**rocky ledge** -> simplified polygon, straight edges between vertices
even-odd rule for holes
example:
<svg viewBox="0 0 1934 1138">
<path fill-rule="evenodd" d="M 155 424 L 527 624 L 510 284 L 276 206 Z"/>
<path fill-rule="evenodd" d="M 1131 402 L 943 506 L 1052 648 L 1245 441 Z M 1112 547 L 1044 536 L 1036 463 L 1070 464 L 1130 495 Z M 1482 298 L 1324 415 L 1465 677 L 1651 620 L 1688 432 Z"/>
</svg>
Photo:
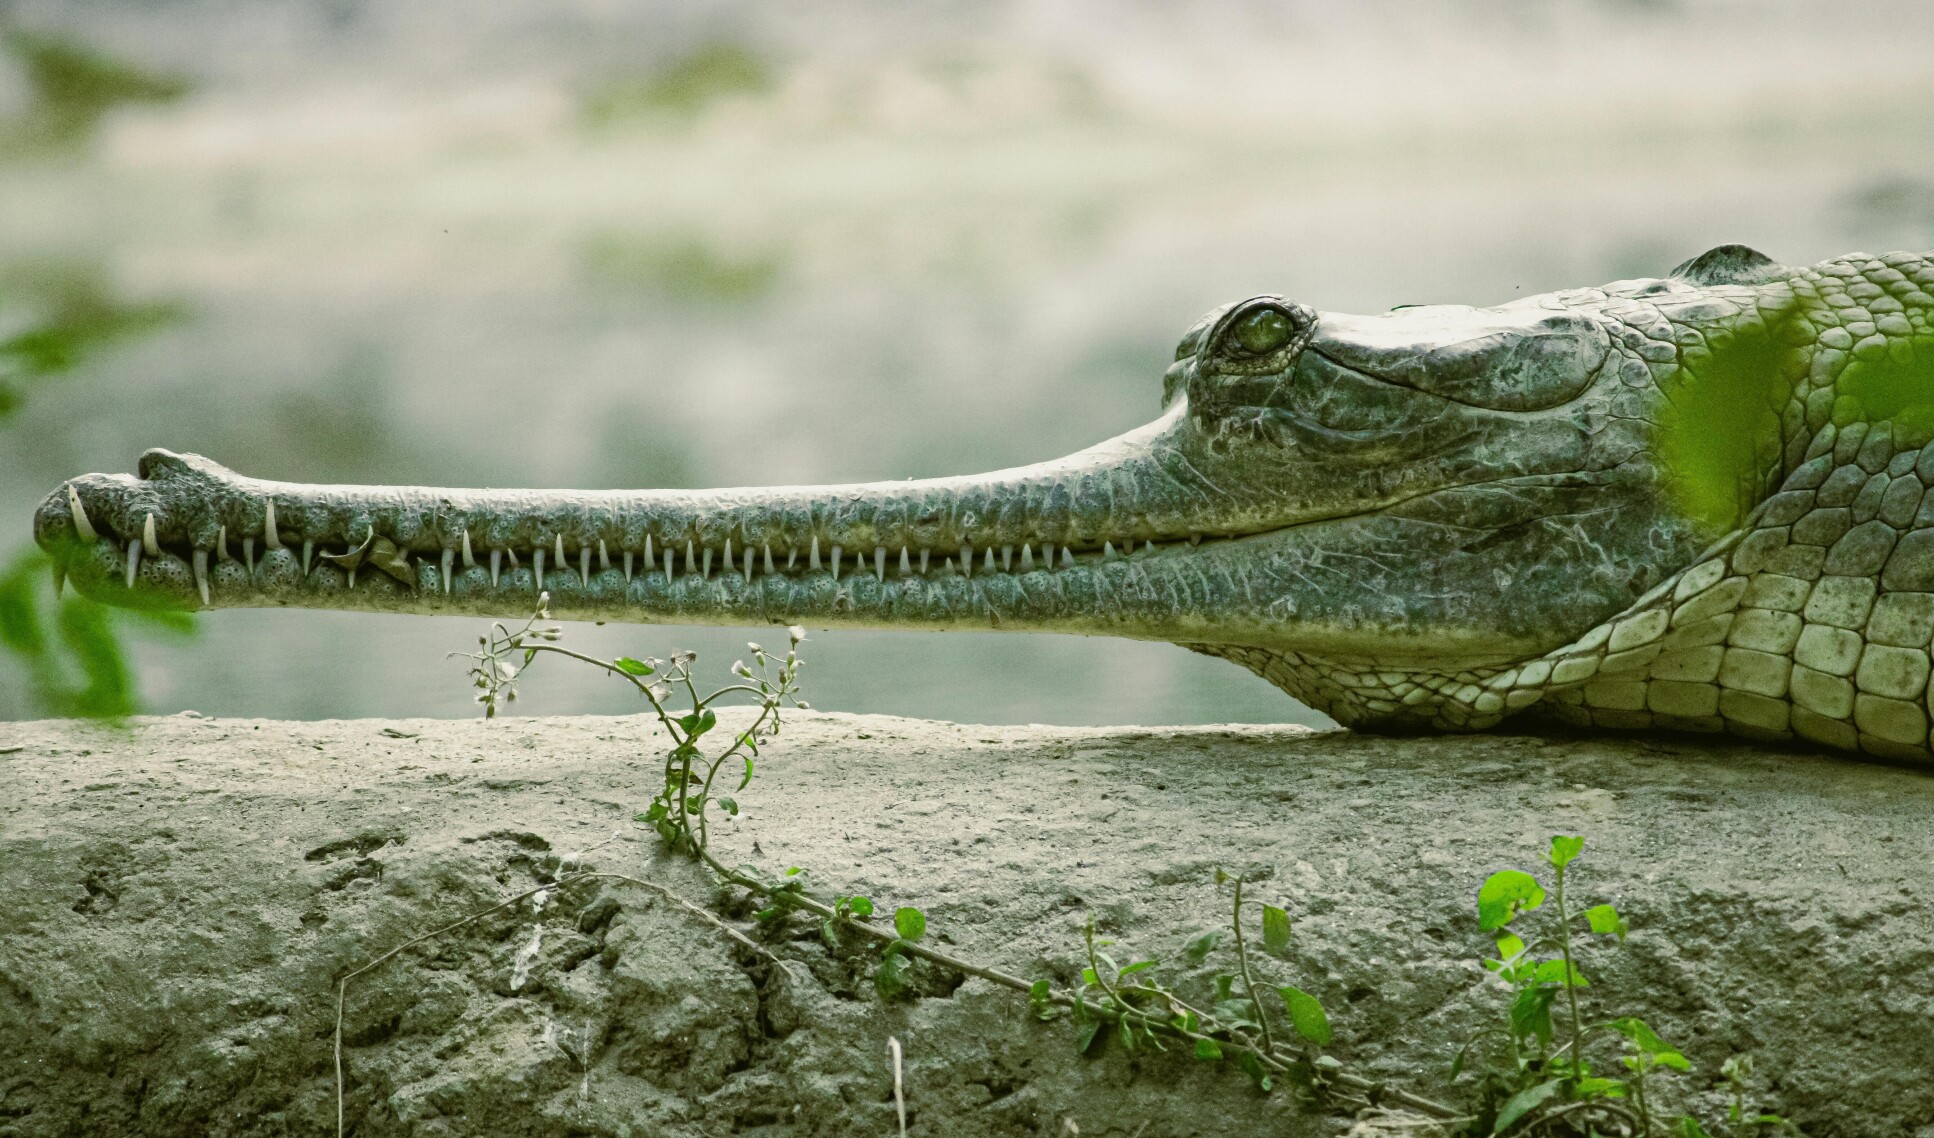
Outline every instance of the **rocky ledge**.
<svg viewBox="0 0 1934 1138">
<path fill-rule="evenodd" d="M 359 1135 L 886 1135 L 897 1131 L 889 1037 L 902 1045 L 909 1135 L 1328 1135 L 1348 1126 L 1174 1051 L 1078 1055 L 1067 1023 L 1039 1023 L 1010 991 L 921 965 L 908 998 L 882 1005 L 861 949 L 829 950 L 806 921 L 767 930 L 629 822 L 654 789 L 661 738 L 640 718 L 291 723 L 176 717 L 112 728 L 55 721 L 0 726 L 0 1135 L 332 1135 L 336 977 L 417 936 L 583 865 L 658 881 L 671 895 L 607 880 L 565 888 L 539 913 L 527 901 L 406 950 L 349 985 L 344 1020 L 347 1131 Z M 1126 953 L 1175 960 L 1186 940 L 1226 920 L 1217 866 L 1245 873 L 1295 920 L 1287 958 L 1258 958 L 1263 980 L 1304 986 L 1330 1007 L 1338 1057 L 1353 1070 L 1445 1099 L 1449 1057 L 1505 1000 L 1477 959 L 1490 947 L 1472 912 L 1476 883 L 1499 867 L 1533 868 L 1552 833 L 1585 835 L 1573 900 L 1615 902 L 1632 925 L 1628 941 L 1591 949 L 1587 1014 L 1638 1014 L 1685 1050 L 1696 1068 L 1665 1094 L 1717 1116 L 1721 1062 L 1751 1052 L 1756 1095 L 1815 1135 L 1934 1138 L 1934 777 L 1845 759 L 1685 740 L 1515 737 L 1379 738 L 1287 728 L 1129 729 L 995 728 L 813 713 L 790 723 L 713 842 L 728 863 L 808 867 L 817 889 L 924 908 L 935 944 L 1022 976 L 1072 977 L 1089 913 Z M 1173 982 L 1207 988 L 1216 957 L 1164 967 Z M 703 916 L 722 902 L 726 921 L 762 945 L 752 950 Z"/>
</svg>

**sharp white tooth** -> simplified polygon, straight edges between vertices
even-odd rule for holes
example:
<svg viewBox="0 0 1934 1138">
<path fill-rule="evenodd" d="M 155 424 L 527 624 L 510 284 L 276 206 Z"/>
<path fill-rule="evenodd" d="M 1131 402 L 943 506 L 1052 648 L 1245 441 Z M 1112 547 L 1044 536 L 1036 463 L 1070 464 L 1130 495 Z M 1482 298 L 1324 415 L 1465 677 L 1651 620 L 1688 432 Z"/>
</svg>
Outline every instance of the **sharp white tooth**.
<svg viewBox="0 0 1934 1138">
<path fill-rule="evenodd" d="M 510 565 L 513 569 L 520 568 L 521 564 L 515 548 L 507 548 L 505 552 Z"/>
<path fill-rule="evenodd" d="M 1112 541 L 1105 541 L 1103 552 L 1104 559 L 1113 559 L 1118 556 Z"/>
<path fill-rule="evenodd" d="M 633 578 L 634 558 L 634 554 L 628 550 L 624 550 L 622 556 L 622 560 L 623 574 L 628 585 Z"/>
<path fill-rule="evenodd" d="M 255 572 L 254 537 L 245 537 L 243 540 L 244 560 L 251 578 Z"/>
<path fill-rule="evenodd" d="M 443 591 L 448 595 L 452 592 L 453 584 L 453 571 L 456 554 L 454 550 L 446 547 L 442 550 L 440 566 Z"/>
<path fill-rule="evenodd" d="M 884 546 L 876 546 L 874 557 L 874 566 L 877 580 L 883 582 L 886 554 Z"/>
<path fill-rule="evenodd" d="M 204 607 L 210 605 L 210 591 L 207 573 L 208 569 L 208 556 L 206 550 L 196 549 L 192 555 L 193 574 Z"/>
<path fill-rule="evenodd" d="M 668 586 L 674 583 L 676 579 L 674 564 L 675 560 L 673 551 L 668 547 L 664 552 L 664 569 Z"/>
<path fill-rule="evenodd" d="M 955 571 L 955 564 L 952 556 L 945 557 L 943 572 L 951 576 Z"/>
<path fill-rule="evenodd" d="M 554 536 L 555 564 L 560 568 L 569 564 L 564 550 L 564 545 L 561 533 Z"/>
<path fill-rule="evenodd" d="M 834 544 L 831 551 L 831 576 L 834 581 L 838 580 L 841 565 L 842 551 L 842 545 Z"/>
<path fill-rule="evenodd" d="M 773 575 L 776 571 L 769 541 L 763 544 L 763 570 L 766 575 Z"/>
<path fill-rule="evenodd" d="M 656 562 L 654 555 L 652 534 L 647 533 L 643 551 L 643 557 L 644 563 L 648 566 L 655 566 Z"/>
<path fill-rule="evenodd" d="M 701 562 L 701 578 L 709 580 L 712 568 L 713 552 L 709 546 L 703 550 Z"/>
<path fill-rule="evenodd" d="M 580 562 L 579 566 L 581 582 L 588 584 L 589 579 L 590 561 L 591 554 L 588 547 L 580 547 Z M 604 567 L 608 568 L 608 564 Z"/>
<path fill-rule="evenodd" d="M 145 552 L 150 556 L 160 556 L 160 551 L 156 534 L 156 527 L 153 515 L 149 513 L 145 518 L 142 539 L 142 545 Z"/>
<path fill-rule="evenodd" d="M 798 552 L 796 547 L 789 547 L 788 551 L 786 568 L 788 572 L 792 571 L 796 564 Z"/>
<path fill-rule="evenodd" d="M 745 583 L 749 584 L 752 574 L 754 553 L 748 546 L 742 552 L 742 576 Z"/>
<path fill-rule="evenodd" d="M 1034 560 L 1030 544 L 1024 543 L 1022 548 L 1021 559 L 1021 566 L 1024 571 L 1032 570 L 1034 566 Z"/>
<path fill-rule="evenodd" d="M 987 572 L 993 572 L 997 569 L 994 549 L 990 545 L 985 552 L 983 569 Z"/>
<path fill-rule="evenodd" d="M 357 570 L 354 566 L 348 570 L 347 577 L 347 587 L 352 590 L 355 585 Z"/>
<path fill-rule="evenodd" d="M 493 590 L 499 586 L 502 555 L 502 550 L 492 549 L 490 557 L 490 577 Z"/>
<path fill-rule="evenodd" d="M 215 549 L 218 562 L 226 563 L 233 560 L 226 545 L 226 526 L 218 526 L 218 538 Z"/>
<path fill-rule="evenodd" d="M 533 552 L 533 560 L 535 587 L 541 591 L 544 587 L 544 574 L 546 554 L 546 550 L 539 546 Z"/>
<path fill-rule="evenodd" d="M 1013 559 L 1013 548 L 1010 544 L 1002 546 L 1001 563 L 1001 568 L 1003 572 L 1011 571 Z"/>
<path fill-rule="evenodd" d="M 1150 540 L 1145 540 L 1143 551 L 1145 553 L 1153 553 L 1155 550 L 1155 544 Z"/>
<path fill-rule="evenodd" d="M 598 544 L 598 554 L 601 572 L 608 571 L 613 567 L 607 549 L 605 540 L 600 538 Z"/>
<path fill-rule="evenodd" d="M 927 574 L 929 569 L 930 550 L 923 549 L 920 555 L 919 573 L 923 576 Z"/>
<path fill-rule="evenodd" d="M 282 548 L 273 499 L 268 499 L 265 503 L 264 542 L 265 548 L 273 550 Z"/>
<path fill-rule="evenodd" d="M 462 533 L 461 554 L 462 562 L 465 569 L 473 568 L 476 563 L 474 557 L 470 536 L 467 530 Z"/>
<path fill-rule="evenodd" d="M 694 572 L 697 564 L 697 560 L 695 554 L 695 547 L 692 540 L 688 539 L 685 550 L 685 569 L 688 574 Z"/>
<path fill-rule="evenodd" d="M 90 544 L 98 540 L 98 533 L 93 526 L 80 501 L 77 490 L 70 484 L 66 488 L 73 523 L 81 540 Z"/>
<path fill-rule="evenodd" d="M 725 540 L 723 551 L 723 564 L 727 571 L 735 564 L 733 553 L 733 547 L 732 540 L 729 535 Z"/>
<path fill-rule="evenodd" d="M 1061 564 L 1063 568 L 1071 568 L 1075 567 L 1076 563 L 1074 556 L 1071 551 L 1067 546 L 1063 546 L 1061 550 Z"/>
<path fill-rule="evenodd" d="M 809 557 L 809 569 L 816 572 L 822 568 L 818 539 L 815 534 L 812 539 Z"/>
<path fill-rule="evenodd" d="M 314 542 L 305 540 L 303 544 L 301 563 L 302 572 L 305 578 L 309 573 L 313 552 Z"/>
<path fill-rule="evenodd" d="M 142 543 L 138 538 L 129 541 L 127 556 L 126 585 L 131 589 L 135 582 L 138 572 L 142 547 Z"/>
<path fill-rule="evenodd" d="M 973 550 L 971 545 L 964 543 L 959 550 L 960 563 L 963 573 L 970 576 L 973 566 Z"/>
<path fill-rule="evenodd" d="M 900 551 L 899 568 L 899 573 L 901 577 L 911 576 L 912 570 L 909 555 L 907 547 L 903 546 Z"/>
</svg>

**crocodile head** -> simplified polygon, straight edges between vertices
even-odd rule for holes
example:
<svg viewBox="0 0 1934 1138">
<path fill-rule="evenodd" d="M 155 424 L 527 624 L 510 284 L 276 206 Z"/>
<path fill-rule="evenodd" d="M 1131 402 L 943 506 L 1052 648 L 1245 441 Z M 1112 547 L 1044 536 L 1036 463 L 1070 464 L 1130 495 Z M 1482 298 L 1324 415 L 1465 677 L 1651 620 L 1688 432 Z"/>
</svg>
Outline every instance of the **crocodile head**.
<svg viewBox="0 0 1934 1138">
<path fill-rule="evenodd" d="M 528 614 L 544 590 L 559 617 L 643 622 L 1035 630 L 1168 641 L 1237 661 L 1347 724 L 1482 727 L 1505 713 L 1450 694 L 1575 642 L 1693 564 L 1806 456 L 1805 377 L 1836 352 L 1822 345 L 1821 284 L 1833 269 L 1790 269 L 1730 245 L 1657 278 L 1557 293 L 1490 308 L 1418 305 L 1371 317 L 1322 312 L 1278 296 L 1258 296 L 1211 312 L 1185 334 L 1161 385 L 1165 412 L 1149 425 L 1061 459 L 973 476 L 838 486 L 588 492 L 303 485 L 246 478 L 202 457 L 155 450 L 141 457 L 138 476 L 88 474 L 59 487 L 36 512 L 35 536 L 81 593 L 109 603 L 202 608 L 287 605 L 417 613 Z"/>
</svg>

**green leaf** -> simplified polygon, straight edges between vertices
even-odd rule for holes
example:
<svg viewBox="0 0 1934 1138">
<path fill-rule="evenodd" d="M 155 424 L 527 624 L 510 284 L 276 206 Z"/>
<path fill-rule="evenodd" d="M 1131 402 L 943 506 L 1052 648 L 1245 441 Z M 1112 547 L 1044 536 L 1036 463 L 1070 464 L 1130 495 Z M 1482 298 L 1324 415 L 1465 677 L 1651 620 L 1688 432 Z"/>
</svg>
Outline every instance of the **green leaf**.
<svg viewBox="0 0 1934 1138">
<path fill-rule="evenodd" d="M 1505 870 L 1491 875 L 1481 886 L 1478 899 L 1478 913 L 1480 928 L 1486 931 L 1493 931 L 1507 924 L 1521 912 L 1535 910 L 1543 904 L 1546 894 L 1541 885 L 1529 874 L 1515 870 Z"/>
<path fill-rule="evenodd" d="M 911 907 L 897 908 L 894 915 L 895 929 L 903 940 L 910 942 L 917 942 L 923 937 L 926 930 L 926 916 L 921 910 Z"/>
<path fill-rule="evenodd" d="M 1562 869 L 1579 856 L 1585 840 L 1578 836 L 1554 836 L 1551 840 L 1551 846 L 1548 858 L 1549 863 L 1556 869 Z"/>
<path fill-rule="evenodd" d="M 1585 910 L 1583 915 L 1587 918 L 1591 932 L 1595 934 L 1614 934 L 1622 940 L 1628 932 L 1628 925 L 1612 904 L 1602 904 Z"/>
<path fill-rule="evenodd" d="M 897 952 L 888 951 L 876 972 L 875 981 L 876 990 L 882 999 L 890 1001 L 906 990 L 905 976 L 910 967 L 908 958 Z"/>
<path fill-rule="evenodd" d="M 1145 960 L 1132 963 L 1119 971 L 1118 975 L 1124 977 L 1132 975 L 1155 967 L 1159 963 L 1155 960 Z"/>
<path fill-rule="evenodd" d="M 1696 1118 L 1688 1115 L 1681 1117 L 1673 1127 L 1673 1132 L 1681 1138 L 1711 1138 L 1710 1134 Z"/>
<path fill-rule="evenodd" d="M 1215 1001 L 1220 1002 L 1227 1001 L 1233 998 L 1233 990 L 1234 974 L 1222 973 L 1214 976 L 1215 994 Z"/>
<path fill-rule="evenodd" d="M 1492 1134 L 1501 1134 L 1531 1111 L 1553 1098 L 1563 1086 L 1563 1080 L 1554 1079 L 1520 1091 L 1507 1101 L 1497 1114 Z"/>
<path fill-rule="evenodd" d="M 1051 1001 L 1052 989 L 1050 981 L 1042 979 L 1033 982 L 1029 989 L 1029 997 L 1030 1005 L 1037 1018 L 1044 1020 L 1054 1018 L 1056 1010 Z"/>
<path fill-rule="evenodd" d="M 1263 918 L 1262 924 L 1264 945 L 1266 950 L 1275 955 L 1280 956 L 1286 953 L 1291 939 L 1291 923 L 1286 911 L 1278 907 L 1266 904 L 1262 906 Z"/>
<path fill-rule="evenodd" d="M 1282 986 L 1277 989 L 1284 1001 L 1292 1024 L 1299 1034 L 1309 1041 L 1319 1046 L 1328 1046 L 1332 1037 L 1331 1028 L 1325 1011 L 1317 998 L 1293 986 Z"/>
<path fill-rule="evenodd" d="M 1248 1028 L 1253 1029 L 1258 1027 L 1259 1011 L 1254 1003 L 1248 999 L 1231 999 L 1217 1001 L 1211 1009 L 1215 1017 L 1228 1028 Z"/>
<path fill-rule="evenodd" d="M 1187 943 L 1183 951 L 1185 959 L 1192 965 L 1199 965 L 1205 960 L 1207 955 L 1219 946 L 1222 935 L 1221 931 L 1210 931 L 1202 934 Z"/>
<path fill-rule="evenodd" d="M 1077 1054 L 1088 1055 L 1096 1053 L 1105 1042 L 1107 1037 L 1103 1031 L 1104 1021 L 1095 1018 L 1082 1026 L 1077 1037 Z"/>
<path fill-rule="evenodd" d="M 736 789 L 741 791 L 748 786 L 753 777 L 755 766 L 754 758 L 747 754 L 744 758 L 744 770 L 741 782 Z"/>
<path fill-rule="evenodd" d="M 1223 1052 L 1218 1042 L 1212 1038 L 1202 1037 L 1195 1041 L 1194 1055 L 1196 1059 L 1204 1061 L 1220 1061 L 1223 1057 Z"/>
<path fill-rule="evenodd" d="M 1625 1084 L 1619 1080 L 1595 1077 L 1580 1079 L 1574 1086 L 1575 1095 L 1580 1099 L 1599 1098 L 1625 1098 L 1626 1091 Z"/>
<path fill-rule="evenodd" d="M 1248 1075 L 1259 1089 L 1266 1093 L 1273 1089 L 1273 1079 L 1253 1051 L 1243 1051 L 1240 1066 L 1244 1073 Z"/>
<path fill-rule="evenodd" d="M 650 666 L 639 660 L 627 656 L 618 658 L 614 663 L 615 667 L 626 674 L 636 676 L 648 676 L 654 674 L 654 669 Z"/>
<path fill-rule="evenodd" d="M 1657 1054 L 1677 1051 L 1666 1043 L 1643 1021 L 1636 1017 L 1622 1017 L 1609 1022 L 1612 1028 L 1631 1042 L 1638 1051 L 1645 1054 Z"/>
<path fill-rule="evenodd" d="M 848 903 L 848 911 L 857 917 L 870 917 L 874 911 L 874 904 L 869 897 L 861 896 L 853 896 Z"/>
<path fill-rule="evenodd" d="M 1553 1033 L 1550 1009 L 1559 989 L 1552 987 L 1525 988 L 1515 995 L 1510 1008 L 1511 1029 L 1516 1038 L 1523 1039 L 1534 1036 L 1548 1047 Z"/>
<path fill-rule="evenodd" d="M 717 801 L 721 807 L 725 809 L 728 815 L 735 817 L 739 814 L 739 809 L 735 799 L 728 797 L 720 797 Z"/>
<path fill-rule="evenodd" d="M 1533 975 L 1534 982 L 1554 984 L 1563 987 L 1584 988 L 1590 985 L 1574 963 L 1570 968 L 1568 984 L 1565 963 L 1562 959 L 1552 959 L 1541 962 L 1537 967 Z"/>
</svg>

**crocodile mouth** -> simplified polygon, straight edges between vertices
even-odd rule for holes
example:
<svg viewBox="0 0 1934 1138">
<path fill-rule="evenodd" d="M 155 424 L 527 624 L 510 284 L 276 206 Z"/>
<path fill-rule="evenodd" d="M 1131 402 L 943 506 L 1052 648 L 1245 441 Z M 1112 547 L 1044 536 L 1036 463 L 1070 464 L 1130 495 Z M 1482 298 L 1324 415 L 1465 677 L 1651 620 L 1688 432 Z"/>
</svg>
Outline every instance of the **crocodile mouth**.
<svg viewBox="0 0 1934 1138">
<path fill-rule="evenodd" d="M 61 488 L 76 541 L 63 566 L 71 575 L 87 570 L 95 584 L 117 581 L 127 593 L 151 591 L 182 599 L 190 587 L 206 608 L 254 591 L 352 592 L 362 588 L 385 594 L 533 596 L 547 590 L 567 605 L 582 592 L 605 598 L 614 588 L 670 589 L 683 579 L 736 580 L 748 587 L 772 577 L 796 584 L 823 576 L 830 584 L 862 577 L 883 584 L 890 580 L 985 579 L 1136 563 L 1179 550 L 1208 549 L 1281 530 L 1235 535 L 1193 534 L 1185 538 L 1122 537 L 1075 541 L 1027 538 L 977 547 L 970 541 L 938 550 L 929 544 L 852 549 L 814 535 L 773 538 L 728 532 L 716 544 L 693 533 L 660 533 L 648 526 L 637 536 L 568 539 L 558 532 L 546 543 L 527 541 L 485 545 L 462 523 L 431 526 L 429 547 L 420 538 L 403 545 L 371 523 L 355 543 L 335 534 L 313 535 L 281 521 L 302 508 L 264 493 L 255 526 L 221 524 L 211 544 L 200 547 L 176 533 L 164 537 L 151 511 L 136 525 L 104 519 L 85 505 L 78 480 Z"/>
<path fill-rule="evenodd" d="M 681 491 L 521 491 L 307 485 L 250 479 L 197 456 L 150 451 L 135 476 L 94 474 L 70 480 L 47 498 L 36 513 L 36 538 L 82 594 L 122 606 L 200 609 L 280 606 L 510 616 L 529 613 L 546 594 L 553 614 L 566 617 L 688 623 L 788 622 L 809 618 L 867 627 L 1027 627 L 1161 638 L 1199 624 L 1181 561 L 1219 561 L 1224 550 L 1289 528 L 1256 513 L 1199 508 L 1211 497 L 1180 474 L 1170 432 L 1178 420 L 1166 419 L 1090 450 L 1043 464 L 971 477 L 845 486 Z M 1231 558 L 1219 574 L 1239 572 Z"/>
</svg>

